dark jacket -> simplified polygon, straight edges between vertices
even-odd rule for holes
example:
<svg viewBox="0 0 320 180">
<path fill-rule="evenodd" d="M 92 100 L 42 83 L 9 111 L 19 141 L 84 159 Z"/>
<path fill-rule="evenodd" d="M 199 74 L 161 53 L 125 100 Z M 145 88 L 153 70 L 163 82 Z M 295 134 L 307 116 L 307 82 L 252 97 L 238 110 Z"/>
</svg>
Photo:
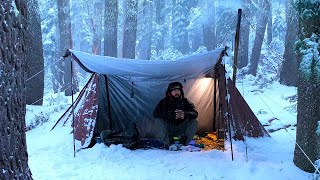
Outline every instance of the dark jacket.
<svg viewBox="0 0 320 180">
<path fill-rule="evenodd" d="M 181 99 L 177 100 L 173 100 L 170 96 L 170 91 L 172 86 L 174 85 L 170 84 L 166 93 L 166 97 L 161 100 L 156 107 L 153 113 L 154 118 L 159 118 L 164 120 L 167 121 L 173 122 L 176 124 L 178 124 L 184 121 L 184 120 L 195 119 L 198 117 L 198 113 L 195 108 L 195 106 L 188 99 L 184 97 L 184 94 L 182 89 L 182 85 L 180 83 L 182 92 L 181 95 Z M 185 111 L 184 112 L 184 119 L 175 119 L 175 111 L 176 109 Z"/>
</svg>

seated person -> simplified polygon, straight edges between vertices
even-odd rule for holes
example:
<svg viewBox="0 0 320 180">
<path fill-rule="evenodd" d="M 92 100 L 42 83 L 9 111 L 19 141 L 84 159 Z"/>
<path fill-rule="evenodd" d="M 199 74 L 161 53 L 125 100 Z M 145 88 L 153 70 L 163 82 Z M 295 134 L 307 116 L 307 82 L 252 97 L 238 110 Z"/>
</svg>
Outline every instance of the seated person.
<svg viewBox="0 0 320 180">
<path fill-rule="evenodd" d="M 196 118 L 198 117 L 198 113 L 195 109 L 194 105 L 188 99 L 184 97 L 183 87 L 180 82 L 173 82 L 168 85 L 166 93 L 166 97 L 161 100 L 156 107 L 152 115 L 156 118 L 156 128 L 155 137 L 161 139 L 167 148 L 174 143 L 173 137 L 180 137 L 180 142 L 184 145 L 188 145 L 194 136 L 197 129 L 198 123 Z"/>
</svg>

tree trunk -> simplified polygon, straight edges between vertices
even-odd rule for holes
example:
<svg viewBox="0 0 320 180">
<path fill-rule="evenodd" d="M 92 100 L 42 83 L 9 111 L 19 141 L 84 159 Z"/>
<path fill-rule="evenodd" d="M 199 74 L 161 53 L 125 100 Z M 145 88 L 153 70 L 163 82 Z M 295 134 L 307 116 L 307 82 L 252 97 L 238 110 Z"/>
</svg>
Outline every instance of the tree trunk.
<svg viewBox="0 0 320 180">
<path fill-rule="evenodd" d="M 248 56 L 249 50 L 249 40 L 250 28 L 250 24 L 248 23 L 252 23 L 247 21 L 249 21 L 250 13 L 249 3 L 245 1 L 244 5 L 243 14 L 241 19 L 240 36 L 239 56 L 238 59 L 238 66 L 237 68 L 239 69 L 247 66 L 249 61 L 249 54 Z"/>
<path fill-rule="evenodd" d="M 26 104 L 42 105 L 44 92 L 44 62 L 42 42 L 41 26 L 39 10 L 38 6 L 38 2 L 35 0 L 30 0 L 27 2 L 28 14 L 28 29 L 26 38 L 27 48 L 27 67 L 26 71 L 27 75 L 26 88 Z"/>
<path fill-rule="evenodd" d="M 53 59 L 52 65 L 53 64 L 55 65 L 51 66 L 52 70 L 50 71 L 53 73 L 53 77 L 52 81 L 53 85 L 54 93 L 60 93 L 63 86 L 64 70 L 63 72 L 64 67 L 63 65 L 63 61 L 61 58 L 60 53 L 59 32 L 59 28 L 57 28 L 56 36 L 55 43 L 56 51 L 52 51 Z"/>
<path fill-rule="evenodd" d="M 217 45 L 216 42 L 217 42 L 216 35 L 216 30 L 215 11 L 215 3 L 207 0 L 206 7 L 207 20 L 204 22 L 203 27 L 203 42 L 208 51 L 213 50 L 215 49 Z"/>
<path fill-rule="evenodd" d="M 283 84 L 290 86 L 297 86 L 298 74 L 298 61 L 294 53 L 294 44 L 297 39 L 298 41 L 298 18 L 297 14 L 293 8 L 292 3 L 291 1 L 288 1 L 286 7 L 286 17 L 287 27 L 285 41 L 285 49 L 283 58 L 284 58 L 281 69 L 280 74 L 280 83 Z"/>
<path fill-rule="evenodd" d="M 185 54 L 189 53 L 189 50 L 188 31 L 187 32 L 188 21 L 187 17 L 189 12 L 187 6 L 188 1 L 186 0 L 173 0 L 173 4 L 172 31 L 172 42 L 173 48 L 179 51 L 183 54 Z"/>
<path fill-rule="evenodd" d="M 92 53 L 93 51 L 93 46 L 92 48 L 93 41 L 91 41 L 92 37 L 93 36 L 91 32 L 92 28 L 92 22 L 90 22 L 90 18 L 95 17 L 95 15 L 91 15 L 95 13 L 94 9 L 89 9 L 90 5 L 94 4 L 92 1 L 88 2 L 80 1 L 83 3 L 79 3 L 79 1 L 70 1 L 71 3 L 71 10 L 70 12 L 72 16 L 71 15 L 72 23 L 71 21 L 72 31 L 72 36 L 73 40 L 72 44 L 73 48 L 79 50 L 83 52 Z M 101 11 L 104 7 L 100 7 L 101 9 L 98 13 L 100 13 L 99 19 L 103 15 Z M 82 68 L 77 69 L 81 72 Z M 102 24 L 101 27 L 99 28 L 102 28 Z M 96 3 L 97 0 L 95 0 Z"/>
<path fill-rule="evenodd" d="M 122 54 L 124 58 L 128 58 L 135 59 L 135 49 L 136 43 L 137 23 L 137 13 L 138 1 L 136 0 L 124 0 L 124 19 L 125 17 L 123 24 L 123 42 L 122 47 L 123 45 L 122 51 L 123 53 Z"/>
<path fill-rule="evenodd" d="M 98 2 L 94 2 L 93 14 L 94 15 L 90 17 L 91 19 L 92 26 L 93 30 L 93 35 L 92 52 L 94 54 L 101 55 L 101 50 L 102 28 L 103 10 L 103 3 L 99 0 Z"/>
<path fill-rule="evenodd" d="M 155 20 L 157 27 L 157 29 L 156 29 L 158 33 L 155 34 L 155 49 L 158 54 L 159 54 L 160 51 L 164 50 L 164 38 L 166 33 L 165 30 L 165 15 L 164 11 L 165 5 L 165 1 L 163 0 L 155 0 L 155 10 L 156 8 L 155 17 L 156 15 Z"/>
<path fill-rule="evenodd" d="M 253 75 L 256 76 L 257 72 L 257 69 L 260 57 L 262 45 L 266 28 L 268 18 L 267 17 L 270 4 L 269 0 L 263 0 L 262 5 L 261 11 L 262 12 L 258 13 L 258 18 L 255 36 L 254 44 L 252 49 L 251 58 L 251 64 L 248 72 Z"/>
<path fill-rule="evenodd" d="M 300 63 L 298 74 L 299 74 L 298 81 L 298 104 L 297 108 L 298 112 L 297 119 L 297 125 L 296 142 L 303 149 L 304 154 L 296 144 L 295 148 L 293 161 L 296 166 L 305 171 L 310 172 L 315 172 L 315 169 L 312 164 L 313 163 L 320 158 L 320 132 L 320 105 L 320 77 L 319 72 L 320 66 L 319 64 L 320 60 L 319 56 L 320 26 L 318 22 L 320 22 L 320 8 L 320 1 L 295 1 L 295 7 L 298 13 L 299 21 L 299 40 L 297 44 L 297 53 L 299 54 L 298 59 Z M 312 163 L 307 159 L 304 152 L 312 162 Z"/>
<path fill-rule="evenodd" d="M 270 45 L 272 41 L 273 36 L 272 25 L 273 21 L 272 23 L 272 14 L 273 16 L 272 9 L 272 5 L 270 5 L 270 8 L 268 12 L 268 16 L 267 31 L 267 44 Z"/>
<path fill-rule="evenodd" d="M 141 19 L 143 21 L 140 23 L 141 27 L 141 33 L 142 33 L 141 37 L 139 41 L 138 48 L 139 48 L 138 53 L 138 58 L 141 59 L 149 60 L 151 57 L 151 44 L 152 36 L 151 36 L 153 29 L 152 25 L 153 21 L 153 2 L 149 0 L 143 0 L 142 6 L 143 6 L 142 15 Z"/>
<path fill-rule="evenodd" d="M 57 43 L 56 43 L 58 38 L 57 27 L 58 26 L 57 21 L 57 2 L 55 1 L 36 1 L 39 3 L 39 7 L 41 19 L 41 23 L 42 37 L 43 42 L 47 42 L 43 44 L 44 58 L 44 66 L 49 67 L 51 68 L 45 68 L 45 78 L 47 82 L 52 81 L 46 85 L 45 89 L 47 88 L 51 88 L 55 93 L 59 90 L 57 85 L 55 84 L 56 79 L 54 76 L 57 69 L 57 68 L 54 67 L 60 64 L 55 64 L 56 61 L 54 53 L 58 51 L 57 48 Z M 53 34 L 52 31 L 54 28 L 55 32 Z M 52 9 L 49 12 L 48 9 Z"/>
<path fill-rule="evenodd" d="M 105 5 L 105 15 L 104 34 L 105 32 L 104 39 L 104 55 L 108 56 L 117 57 L 117 37 L 118 13 L 118 1 L 116 0 L 106 0 Z"/>
<path fill-rule="evenodd" d="M 203 34 L 198 32 L 201 31 L 201 28 L 194 28 L 193 30 L 192 28 L 192 33 L 189 37 L 191 42 L 191 52 L 196 52 L 199 48 L 199 47 L 203 45 L 202 42 L 203 42 L 202 38 L 203 39 L 202 35 L 203 37 Z"/>
<path fill-rule="evenodd" d="M 24 130 L 25 126 L 26 100 L 24 95 L 26 72 L 26 55 L 27 13 L 27 5 L 25 0 L 17 0 L 13 1 L 0 1 L 0 22 L 3 26 L 0 26 L 0 60 L 0 80 L 1 84 L 0 93 L 0 145 L 0 166 L 1 168 L 0 179 L 6 180 L 19 179 L 32 179 L 31 171 L 28 166 L 28 158 L 26 142 L 26 136 Z"/>
<path fill-rule="evenodd" d="M 67 96 L 71 96 L 72 94 L 71 79 L 71 62 L 70 58 L 69 58 L 62 60 L 61 59 L 64 56 L 67 49 L 71 49 L 72 47 L 71 25 L 70 11 L 70 7 L 69 0 L 58 0 L 58 10 L 59 32 L 60 38 L 59 37 L 60 47 L 59 53 L 60 59 L 62 62 L 62 69 L 60 69 L 63 76 L 62 81 L 63 79 L 61 91 L 65 91 L 65 95 Z M 77 82 L 75 80 L 73 83 L 73 93 L 77 92 L 78 88 Z M 72 68 L 75 75 L 75 63 Z"/>
<path fill-rule="evenodd" d="M 196 52 L 202 45 L 203 47 L 203 23 L 200 23 L 200 22 L 199 18 L 193 18 L 195 19 L 192 18 L 198 15 L 191 12 L 190 13 L 190 18 L 188 19 L 193 19 L 188 23 L 193 23 L 194 25 L 189 28 L 189 41 L 191 42 L 190 47 L 190 52 Z M 194 4 L 195 9 L 204 9 L 205 6 L 203 2 L 197 1 Z"/>
</svg>

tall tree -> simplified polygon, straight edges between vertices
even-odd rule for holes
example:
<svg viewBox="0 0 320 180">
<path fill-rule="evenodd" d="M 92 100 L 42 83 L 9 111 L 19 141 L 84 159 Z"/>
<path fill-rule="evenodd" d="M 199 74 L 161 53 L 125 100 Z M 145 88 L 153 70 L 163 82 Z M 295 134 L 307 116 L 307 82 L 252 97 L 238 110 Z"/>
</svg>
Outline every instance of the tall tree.
<svg viewBox="0 0 320 180">
<path fill-rule="evenodd" d="M 242 0 L 243 7 L 242 21 L 241 19 L 240 36 L 239 56 L 238 58 L 238 68 L 241 68 L 247 66 L 249 61 L 249 43 L 250 25 L 250 14 L 251 16 L 250 9 L 250 4 L 249 0 L 244 0 L 243 2 Z"/>
<path fill-rule="evenodd" d="M 234 9 L 225 6 L 226 2 L 221 0 L 217 0 L 216 12 L 216 42 L 217 46 L 225 46 L 232 43 L 234 40 L 236 28 L 235 29 L 235 24 L 237 24 L 237 14 Z"/>
<path fill-rule="evenodd" d="M 95 1 L 93 5 L 94 6 L 92 12 L 89 7 L 88 9 L 89 11 L 94 13 L 89 13 L 93 32 L 93 38 L 92 49 L 92 53 L 95 54 L 101 55 L 101 46 L 102 32 L 102 28 L 103 10 L 103 3 L 100 1 Z"/>
<path fill-rule="evenodd" d="M 270 1 L 268 0 L 262 0 L 261 4 L 261 8 L 258 14 L 257 24 L 256 28 L 254 44 L 252 49 L 251 58 L 250 57 L 251 64 L 249 68 L 249 73 L 255 76 L 256 76 L 258 64 L 259 62 L 261 51 L 262 46 L 268 18 L 268 12 L 270 8 Z"/>
<path fill-rule="evenodd" d="M 138 0 L 124 0 L 123 9 L 124 7 L 124 15 L 123 30 L 122 57 L 134 59 L 135 57 L 136 36 L 137 34 L 137 16 Z"/>
<path fill-rule="evenodd" d="M 106 0 L 105 5 L 105 12 L 104 35 L 104 55 L 109 56 L 117 57 L 117 36 L 118 12 L 118 1 L 116 0 Z"/>
<path fill-rule="evenodd" d="M 60 73 L 56 73 L 54 72 L 58 69 L 53 65 L 57 65 L 59 64 L 55 64 L 56 60 L 55 56 L 55 52 L 58 52 L 57 48 L 57 44 L 56 42 L 58 38 L 57 37 L 58 33 L 56 33 L 57 29 L 57 14 L 56 16 L 57 8 L 57 2 L 55 1 L 39 1 L 38 0 L 42 27 L 41 25 L 42 33 L 43 44 L 44 56 L 44 60 L 45 66 L 50 66 L 50 69 L 45 69 L 45 72 L 46 84 L 45 88 L 52 90 L 56 93 L 59 90 L 55 80 L 57 79 L 55 75 Z"/>
<path fill-rule="evenodd" d="M 297 125 L 296 142 L 300 145 L 295 147 L 293 162 L 301 169 L 308 172 L 315 172 L 315 169 L 309 160 L 310 159 L 313 163 L 320 158 L 320 103 L 320 58 L 319 54 L 320 48 L 320 1 L 316 1 L 294 0 L 296 11 L 297 9 L 299 20 L 299 40 L 297 43 L 296 52 L 299 54 L 298 59 L 299 63 L 298 80 L 298 100 L 297 109 L 298 113 L 297 118 Z M 302 148 L 304 152 L 301 151 L 300 147 Z"/>
<path fill-rule="evenodd" d="M 44 65 L 43 48 L 42 44 L 41 23 L 38 4 L 37 0 L 27 0 L 28 16 L 28 27 L 26 43 L 27 43 L 27 66 L 26 73 L 27 71 L 26 92 L 26 103 L 29 104 L 42 105 L 44 92 L 44 71 L 43 73 Z"/>
<path fill-rule="evenodd" d="M 154 37 L 155 35 L 155 49 L 157 53 L 158 53 L 164 49 L 164 38 L 166 33 L 165 28 L 165 1 L 163 0 L 154 0 L 155 8 L 155 21 L 156 25 L 155 32 Z"/>
<path fill-rule="evenodd" d="M 196 52 L 202 45 L 203 47 L 203 22 L 204 16 L 203 18 L 202 13 L 197 13 L 200 12 L 201 12 L 202 9 L 205 9 L 205 4 L 199 1 L 198 4 L 195 4 L 195 7 L 191 8 L 190 11 L 190 22 L 188 28 L 189 30 L 188 35 L 189 33 L 190 51 L 192 52 Z"/>
<path fill-rule="evenodd" d="M 0 179 L 32 179 L 31 171 L 28 166 L 28 158 L 25 133 L 23 129 L 25 126 L 26 100 L 24 95 L 26 71 L 26 51 L 27 11 L 27 5 L 25 0 L 16 0 L 14 1 L 0 1 L 0 22 L 3 26 L 0 26 L 0 60 L 0 80 L 1 84 L 0 91 L 0 145 L 0 153 L 1 151 L 0 164 L 1 170 Z"/>
<path fill-rule="evenodd" d="M 203 35 L 204 45 L 207 49 L 208 51 L 213 50 L 215 49 L 217 45 L 216 32 L 216 22 L 215 18 L 216 14 L 216 9 L 214 1 L 210 0 L 206 0 L 206 4 L 205 15 L 207 18 L 205 18 L 205 20 L 203 24 Z"/>
<path fill-rule="evenodd" d="M 272 10 L 272 6 L 270 3 L 270 9 L 268 11 L 268 15 L 267 30 L 267 44 L 270 45 L 272 41 L 273 35 L 272 26 L 273 28 L 273 24 L 272 17 L 273 19 L 272 14 L 273 16 Z"/>
<path fill-rule="evenodd" d="M 58 0 L 58 10 L 59 32 L 59 53 L 60 61 L 63 56 L 64 56 L 67 49 L 71 49 L 72 47 L 71 25 L 70 10 L 70 5 L 69 0 Z M 59 62 L 63 64 L 62 65 L 59 73 L 63 76 L 59 79 L 62 86 L 60 90 L 65 91 L 65 95 L 68 96 L 72 95 L 71 80 L 71 69 L 72 67 L 73 68 L 73 72 L 75 72 L 75 63 L 71 68 L 71 63 L 72 64 L 70 59 L 66 59 Z M 78 87 L 76 81 L 74 81 L 73 86 L 74 94 L 78 89 Z"/>
<path fill-rule="evenodd" d="M 142 3 L 142 9 L 140 18 L 139 18 L 141 22 L 139 23 L 140 27 L 138 27 L 140 32 L 139 42 L 138 47 L 138 58 L 141 59 L 147 59 L 147 60 L 151 58 L 151 45 L 152 41 L 153 23 L 153 4 L 152 0 L 143 0 Z"/>
<path fill-rule="evenodd" d="M 92 53 L 93 51 L 92 46 L 93 48 L 93 34 L 92 30 L 93 28 L 92 23 L 89 19 L 94 18 L 94 13 L 96 13 L 93 9 L 92 5 L 94 4 L 91 0 L 90 3 L 86 0 L 79 0 L 77 1 L 69 1 L 71 2 L 71 6 L 70 13 L 72 21 L 71 20 L 72 34 L 72 44 L 74 49 L 84 52 Z M 103 13 L 102 13 L 98 11 L 101 15 L 96 17 L 101 17 Z M 79 68 L 80 72 L 82 68 Z"/>
<path fill-rule="evenodd" d="M 287 28 L 285 38 L 285 47 L 284 56 L 283 54 L 284 61 L 283 61 L 280 73 L 280 83 L 291 86 L 297 86 L 298 74 L 298 61 L 294 53 L 294 45 L 296 40 L 297 42 L 298 38 L 298 17 L 296 12 L 294 8 L 293 9 L 292 1 L 288 1 L 286 4 L 286 16 Z"/>
<path fill-rule="evenodd" d="M 187 0 L 173 0 L 172 24 L 172 42 L 173 48 L 179 51 L 183 54 L 185 54 L 189 53 L 189 49 L 188 32 L 187 27 L 189 23 L 188 21 L 189 11 L 189 1 Z"/>
</svg>

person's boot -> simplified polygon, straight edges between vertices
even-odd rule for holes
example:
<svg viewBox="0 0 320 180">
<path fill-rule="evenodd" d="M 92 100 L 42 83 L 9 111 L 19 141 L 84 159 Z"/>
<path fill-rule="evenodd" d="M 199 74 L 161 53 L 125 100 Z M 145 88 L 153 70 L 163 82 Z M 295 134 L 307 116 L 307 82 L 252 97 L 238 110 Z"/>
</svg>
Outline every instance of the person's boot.
<svg viewBox="0 0 320 180">
<path fill-rule="evenodd" d="M 180 142 L 179 140 L 180 144 L 181 144 L 185 146 L 187 146 L 189 142 L 187 142 L 187 136 L 181 136 L 180 138 Z"/>
</svg>

